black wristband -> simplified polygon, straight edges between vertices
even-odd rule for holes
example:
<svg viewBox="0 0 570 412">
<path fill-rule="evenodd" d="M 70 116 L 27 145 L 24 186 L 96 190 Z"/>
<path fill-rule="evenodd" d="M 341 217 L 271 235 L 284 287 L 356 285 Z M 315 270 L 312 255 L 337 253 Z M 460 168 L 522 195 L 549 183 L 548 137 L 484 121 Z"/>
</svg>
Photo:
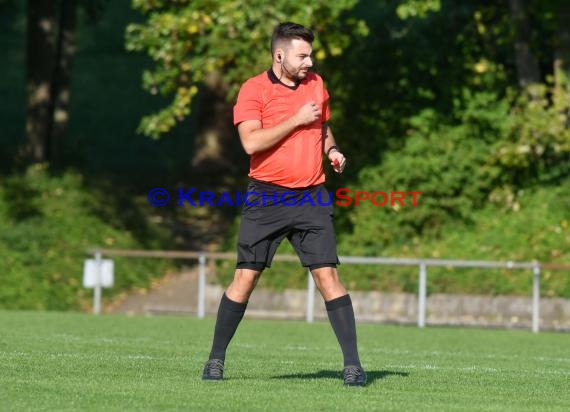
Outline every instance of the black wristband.
<svg viewBox="0 0 570 412">
<path fill-rule="evenodd" d="M 337 147 L 339 146 L 334 145 L 332 146 L 326 151 L 326 155 L 329 156 L 329 155 L 331 151 L 331 150 L 335 149 L 340 152 L 339 148 Z"/>
</svg>

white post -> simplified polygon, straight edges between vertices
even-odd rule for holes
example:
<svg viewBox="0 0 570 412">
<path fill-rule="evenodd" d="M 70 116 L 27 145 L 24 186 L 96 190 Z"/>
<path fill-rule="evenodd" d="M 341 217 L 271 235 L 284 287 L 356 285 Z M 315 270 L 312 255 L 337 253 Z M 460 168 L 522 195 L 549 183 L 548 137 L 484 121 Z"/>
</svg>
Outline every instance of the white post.
<svg viewBox="0 0 570 412">
<path fill-rule="evenodd" d="M 94 298 L 93 305 L 93 313 L 96 315 L 100 314 L 101 308 L 101 284 L 102 278 L 101 280 L 102 272 L 101 274 L 102 268 L 102 257 L 100 252 L 95 252 L 95 261 L 96 265 L 95 276 Z"/>
<path fill-rule="evenodd" d="M 315 292 L 315 283 L 310 270 L 308 272 L 307 302 L 306 315 L 306 321 L 311 324 L 314 320 L 314 314 Z"/>
<path fill-rule="evenodd" d="M 535 334 L 539 332 L 539 324 L 540 302 L 540 276 L 541 272 L 540 267 L 537 263 L 533 268 L 533 288 L 532 311 L 532 330 Z"/>
<path fill-rule="evenodd" d="M 418 327 L 422 328 L 425 327 L 426 315 L 426 297 L 427 293 L 426 289 L 427 279 L 427 271 L 425 261 L 420 264 L 419 276 L 418 297 Z"/>
<path fill-rule="evenodd" d="M 205 318 L 205 303 L 206 297 L 205 299 L 206 279 L 206 258 L 204 254 L 199 254 L 199 267 L 198 290 L 198 305 L 197 314 L 198 318 Z"/>
</svg>

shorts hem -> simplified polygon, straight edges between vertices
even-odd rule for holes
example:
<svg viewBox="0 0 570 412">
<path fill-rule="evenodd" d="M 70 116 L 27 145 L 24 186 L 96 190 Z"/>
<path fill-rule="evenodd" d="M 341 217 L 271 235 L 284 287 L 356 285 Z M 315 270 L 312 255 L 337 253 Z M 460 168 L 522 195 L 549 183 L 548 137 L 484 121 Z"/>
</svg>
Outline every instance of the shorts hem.
<svg viewBox="0 0 570 412">
<path fill-rule="evenodd" d="M 246 269 L 258 271 L 260 272 L 264 270 L 267 266 L 268 269 L 271 266 L 263 262 L 241 262 L 236 264 L 236 269 Z"/>
</svg>

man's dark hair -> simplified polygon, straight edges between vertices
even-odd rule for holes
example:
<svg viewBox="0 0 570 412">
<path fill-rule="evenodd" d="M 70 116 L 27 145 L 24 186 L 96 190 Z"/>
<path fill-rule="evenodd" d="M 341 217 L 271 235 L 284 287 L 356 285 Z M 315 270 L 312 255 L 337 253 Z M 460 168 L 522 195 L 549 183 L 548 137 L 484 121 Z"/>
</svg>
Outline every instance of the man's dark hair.
<svg viewBox="0 0 570 412">
<path fill-rule="evenodd" d="M 314 39 L 314 35 L 311 30 L 299 24 L 294 23 L 290 22 L 281 23 L 276 26 L 273 32 L 271 43 L 271 52 L 273 53 L 275 49 L 278 42 L 285 40 L 290 41 L 294 39 L 301 39 L 309 43 L 312 43 Z"/>
</svg>

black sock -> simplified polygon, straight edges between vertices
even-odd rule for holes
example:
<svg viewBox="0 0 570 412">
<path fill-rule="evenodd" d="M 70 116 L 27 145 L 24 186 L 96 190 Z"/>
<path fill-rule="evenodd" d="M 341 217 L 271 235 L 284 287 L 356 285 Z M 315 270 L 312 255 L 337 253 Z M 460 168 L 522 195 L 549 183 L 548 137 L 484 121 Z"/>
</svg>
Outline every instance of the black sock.
<svg viewBox="0 0 570 412">
<path fill-rule="evenodd" d="M 244 315 L 248 303 L 239 303 L 231 300 L 224 294 L 221 299 L 218 311 L 212 347 L 210 354 L 209 359 L 218 359 L 225 360 L 226 350 L 238 326 Z"/>
<path fill-rule="evenodd" d="M 344 359 L 344 366 L 352 365 L 361 366 L 358 354 L 357 343 L 355 320 L 351 297 L 347 294 L 338 298 L 325 302 L 328 316 L 333 329 L 340 344 Z"/>
</svg>

